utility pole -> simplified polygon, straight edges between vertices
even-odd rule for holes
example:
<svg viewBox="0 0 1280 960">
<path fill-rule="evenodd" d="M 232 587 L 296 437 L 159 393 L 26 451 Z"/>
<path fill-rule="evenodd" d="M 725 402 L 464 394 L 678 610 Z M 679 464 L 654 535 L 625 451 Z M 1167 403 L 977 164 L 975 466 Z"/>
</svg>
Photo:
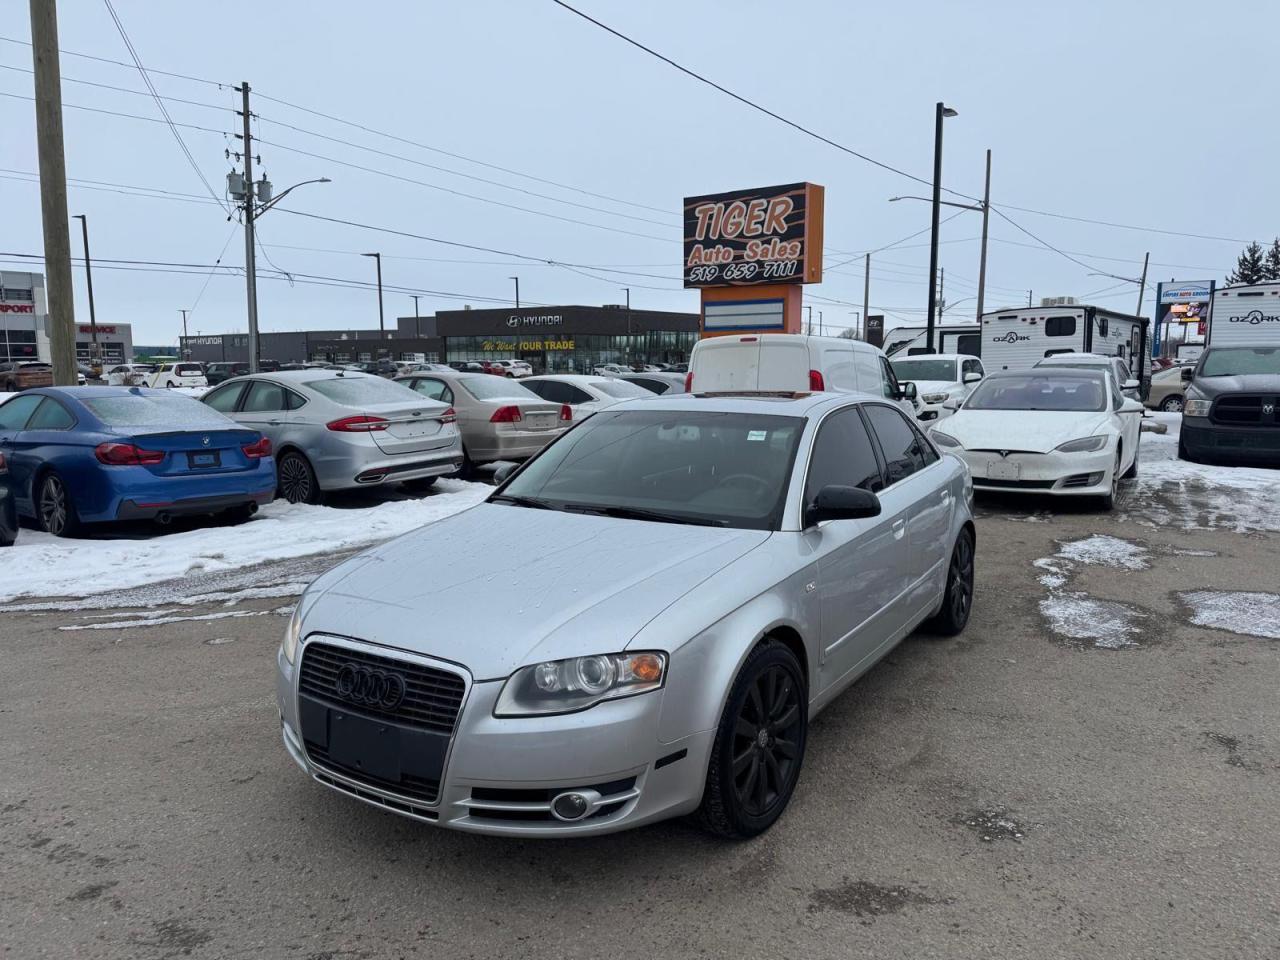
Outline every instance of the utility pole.
<svg viewBox="0 0 1280 960">
<path fill-rule="evenodd" d="M 249 353 L 249 373 L 259 372 L 259 334 L 256 283 L 256 263 L 254 225 L 256 212 L 254 195 L 255 187 L 252 174 L 253 151 L 252 144 L 250 102 L 250 84 L 244 80 L 239 89 L 242 94 L 244 184 L 245 194 L 244 205 L 246 290 L 247 298 Z"/>
<path fill-rule="evenodd" d="M 941 192 L 943 128 L 944 118 L 957 116 L 957 112 L 940 101 L 936 103 L 935 120 L 935 147 L 932 195 L 930 254 L 929 276 L 930 280 L 926 335 L 926 352 L 934 353 L 934 334 L 936 303 L 934 285 L 938 269 L 938 256 Z"/>
<path fill-rule="evenodd" d="M 411 295 L 414 302 L 415 319 L 419 317 L 419 303 L 420 295 Z"/>
<path fill-rule="evenodd" d="M 55 384 L 72 386 L 77 383 L 74 306 L 67 202 L 56 6 L 56 0 L 30 0 L 30 13 L 43 231 L 48 307 L 47 325 Z"/>
<path fill-rule="evenodd" d="M 1149 260 L 1149 250 L 1144 256 L 1144 263 L 1141 278 L 1139 282 L 1139 290 L 1136 315 L 1141 316 L 1143 304 Z"/>
<path fill-rule="evenodd" d="M 86 277 L 90 317 L 91 346 L 90 353 L 90 364 L 94 371 L 95 376 L 101 376 L 101 354 L 99 346 L 91 271 L 91 261 L 88 236 L 86 215 L 74 215 L 82 221 L 82 231 Z"/>
<path fill-rule="evenodd" d="M 977 301 L 976 309 L 977 321 L 981 323 L 984 306 L 985 283 L 987 260 L 989 214 L 990 206 L 991 158 L 991 151 L 989 148 L 986 152 L 986 164 L 984 196 L 982 207 L 983 219 Z"/>
<path fill-rule="evenodd" d="M 870 253 L 865 254 L 864 281 L 864 306 L 862 314 L 862 330 L 863 334 L 862 339 L 866 340 L 866 319 L 869 315 L 869 298 L 870 276 Z"/>
<path fill-rule="evenodd" d="M 1028 290 L 1027 304 L 1028 308 L 1032 306 L 1032 300 L 1033 292 L 1032 290 Z"/>
<path fill-rule="evenodd" d="M 515 308 L 520 309 L 519 276 L 513 276 L 508 278 L 513 280 L 515 285 Z"/>
<path fill-rule="evenodd" d="M 812 311 L 813 309 L 811 305 L 805 305 L 805 308 L 808 312 L 808 320 L 806 332 L 808 335 L 812 335 L 813 329 Z"/>
<path fill-rule="evenodd" d="M 187 347 L 188 329 L 187 323 L 189 311 L 188 309 L 179 309 L 182 316 L 182 326 L 183 348 L 180 352 L 182 355 L 182 359 L 189 359 L 189 355 L 190 351 Z"/>
<path fill-rule="evenodd" d="M 383 289 L 381 267 L 381 256 L 380 252 L 362 254 L 366 257 L 371 257 L 375 259 L 377 284 L 380 336 L 381 340 L 386 340 L 383 303 Z"/>
<path fill-rule="evenodd" d="M 945 276 L 945 268 L 939 268 L 938 289 L 938 322 L 941 323 L 945 308 L 944 286 Z"/>
<path fill-rule="evenodd" d="M 818 331 L 819 329 L 819 337 L 824 335 L 823 313 L 820 309 L 818 312 L 819 318 Z"/>
</svg>

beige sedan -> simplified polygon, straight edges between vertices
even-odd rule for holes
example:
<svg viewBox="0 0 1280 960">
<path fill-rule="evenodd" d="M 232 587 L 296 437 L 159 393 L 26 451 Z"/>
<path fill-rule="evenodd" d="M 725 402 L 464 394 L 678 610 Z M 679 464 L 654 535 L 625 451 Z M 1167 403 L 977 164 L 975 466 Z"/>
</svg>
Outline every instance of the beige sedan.
<svg viewBox="0 0 1280 960">
<path fill-rule="evenodd" d="M 1193 367 L 1187 366 L 1175 366 L 1156 373 L 1152 376 L 1150 390 L 1145 402 L 1146 407 L 1167 412 L 1182 412 L 1184 405 L 1184 394 L 1186 383 L 1190 378 Z"/>
</svg>

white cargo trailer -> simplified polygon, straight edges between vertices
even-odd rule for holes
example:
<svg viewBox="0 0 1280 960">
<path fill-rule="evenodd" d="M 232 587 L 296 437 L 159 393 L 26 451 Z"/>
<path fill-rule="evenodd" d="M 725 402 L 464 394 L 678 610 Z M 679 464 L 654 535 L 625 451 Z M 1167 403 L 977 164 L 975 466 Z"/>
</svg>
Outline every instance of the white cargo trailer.
<svg viewBox="0 0 1280 960">
<path fill-rule="evenodd" d="M 982 321 L 982 360 L 987 372 L 1020 371 L 1028 369 L 1043 358 L 1063 353 L 1077 352 L 1119 357 L 1125 360 L 1143 384 L 1144 395 L 1151 373 L 1148 334 L 1149 319 L 1087 305 L 1070 305 L 1007 309 L 984 314 Z"/>
<path fill-rule="evenodd" d="M 978 356 L 981 348 L 981 326 L 974 322 L 955 324 L 939 324 L 935 326 L 934 339 L 934 352 Z M 892 356 L 899 354 L 904 356 L 926 352 L 926 325 L 897 326 L 886 332 L 883 341 L 885 355 Z"/>
<path fill-rule="evenodd" d="M 1214 293 L 1205 345 L 1217 347 L 1235 344 L 1280 344 L 1280 282 L 1265 283 L 1221 288 Z"/>
</svg>

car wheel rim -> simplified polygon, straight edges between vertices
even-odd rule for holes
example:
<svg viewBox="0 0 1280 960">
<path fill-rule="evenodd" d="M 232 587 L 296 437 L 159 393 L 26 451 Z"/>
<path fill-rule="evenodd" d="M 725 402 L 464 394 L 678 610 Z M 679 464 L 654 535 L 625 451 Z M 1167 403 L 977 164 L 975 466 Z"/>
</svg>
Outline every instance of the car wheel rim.
<svg viewBox="0 0 1280 960">
<path fill-rule="evenodd" d="M 970 607 L 973 587 L 974 563 L 972 544 L 967 536 L 962 536 L 955 548 L 949 573 L 949 592 L 952 614 L 957 623 L 966 623 Z"/>
<path fill-rule="evenodd" d="M 741 807 L 751 816 L 763 816 L 787 794 L 794 780 L 799 762 L 799 736 L 803 719 L 799 684 L 790 672 L 781 666 L 772 666 L 756 678 L 749 688 L 736 720 L 733 740 L 732 773 L 735 793 Z"/>
<path fill-rule="evenodd" d="M 1183 408 L 1183 403 L 1181 399 L 1172 398 L 1166 400 L 1164 406 L 1166 411 L 1171 412 L 1181 412 Z"/>
<path fill-rule="evenodd" d="M 66 528 L 66 509 L 65 494 L 61 484 L 56 478 L 48 478 L 45 483 L 41 504 L 41 515 L 46 531 L 56 536 L 61 534 Z"/>
<path fill-rule="evenodd" d="M 293 503 L 303 502 L 310 497 L 311 489 L 310 478 L 305 464 L 296 457 L 288 457 L 279 465 L 280 485 L 286 500 Z"/>
</svg>

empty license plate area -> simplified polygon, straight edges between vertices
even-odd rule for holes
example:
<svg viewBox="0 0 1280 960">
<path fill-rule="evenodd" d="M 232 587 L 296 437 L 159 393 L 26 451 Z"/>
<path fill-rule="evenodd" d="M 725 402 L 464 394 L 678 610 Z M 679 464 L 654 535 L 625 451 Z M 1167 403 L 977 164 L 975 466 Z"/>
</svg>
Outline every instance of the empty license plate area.
<svg viewBox="0 0 1280 960">
<path fill-rule="evenodd" d="M 192 452 L 188 453 L 188 459 L 189 467 L 193 469 L 202 469 L 215 468 L 221 466 L 220 451 L 208 451 Z"/>
<path fill-rule="evenodd" d="M 1020 480 L 1020 464 L 1015 461 L 1002 460 L 988 461 L 987 475 L 989 479 L 1002 480 Z"/>
</svg>

